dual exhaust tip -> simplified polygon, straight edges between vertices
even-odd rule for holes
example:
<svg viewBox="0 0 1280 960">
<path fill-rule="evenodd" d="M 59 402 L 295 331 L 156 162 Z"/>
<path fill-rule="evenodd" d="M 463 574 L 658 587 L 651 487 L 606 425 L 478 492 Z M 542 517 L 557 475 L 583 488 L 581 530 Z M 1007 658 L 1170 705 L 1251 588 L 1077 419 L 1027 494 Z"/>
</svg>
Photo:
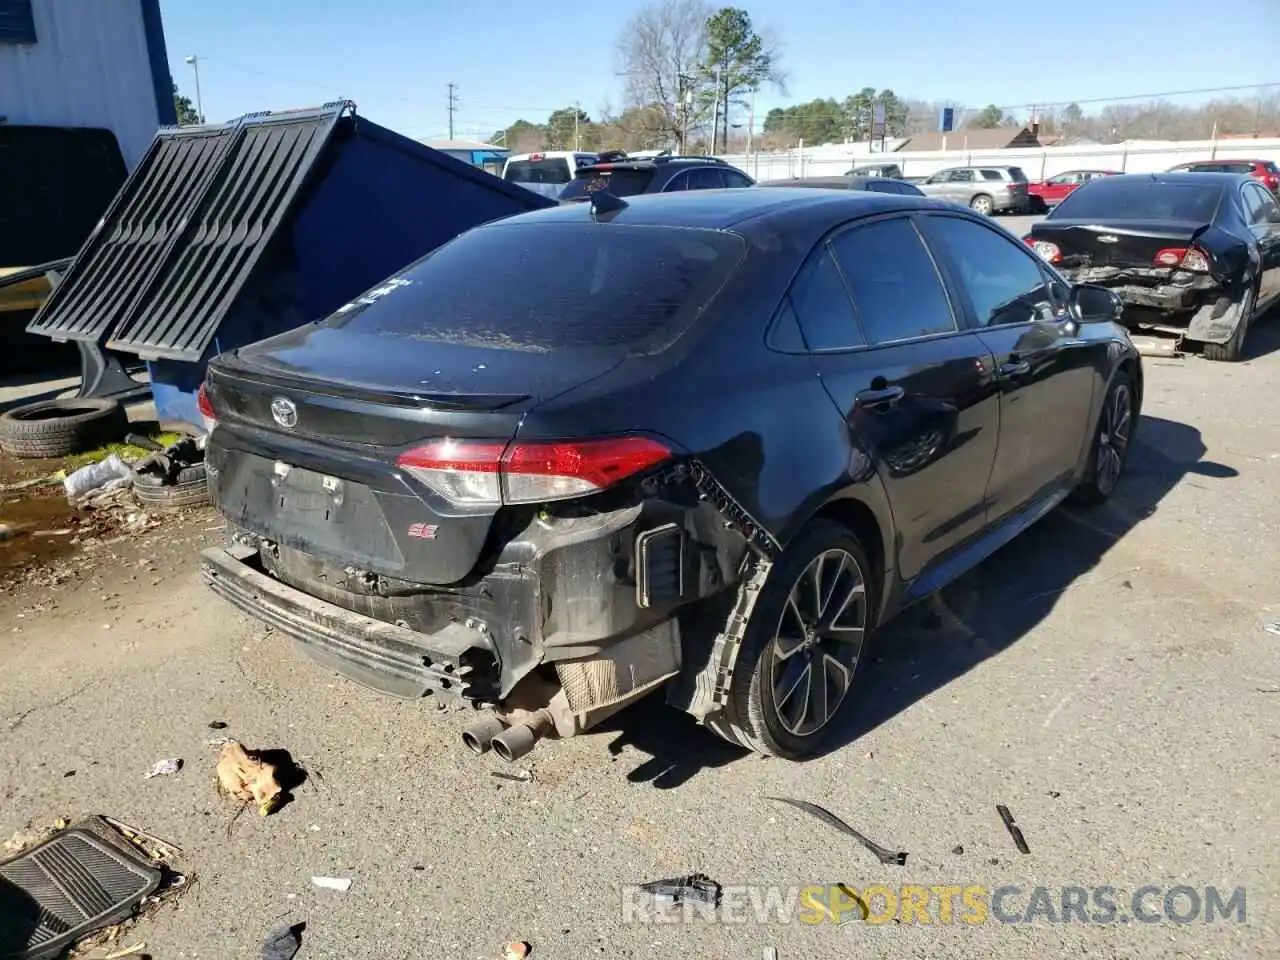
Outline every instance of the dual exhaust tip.
<svg viewBox="0 0 1280 960">
<path fill-rule="evenodd" d="M 512 725 L 493 715 L 468 726 L 462 733 L 463 743 L 478 756 L 491 750 L 504 762 L 514 762 L 529 754 L 551 727 L 551 717 L 544 711 L 539 711 L 528 720 Z"/>
</svg>

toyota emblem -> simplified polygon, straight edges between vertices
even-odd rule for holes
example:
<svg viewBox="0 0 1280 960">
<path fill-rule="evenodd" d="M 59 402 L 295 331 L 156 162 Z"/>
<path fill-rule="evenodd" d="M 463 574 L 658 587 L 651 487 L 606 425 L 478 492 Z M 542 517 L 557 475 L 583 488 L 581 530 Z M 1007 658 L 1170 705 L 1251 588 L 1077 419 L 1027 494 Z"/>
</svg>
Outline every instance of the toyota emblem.
<svg viewBox="0 0 1280 960">
<path fill-rule="evenodd" d="M 291 401 L 282 397 L 276 397 L 271 402 L 270 408 L 272 416 L 276 423 L 285 428 L 292 428 L 296 426 L 298 417 L 296 405 Z"/>
</svg>

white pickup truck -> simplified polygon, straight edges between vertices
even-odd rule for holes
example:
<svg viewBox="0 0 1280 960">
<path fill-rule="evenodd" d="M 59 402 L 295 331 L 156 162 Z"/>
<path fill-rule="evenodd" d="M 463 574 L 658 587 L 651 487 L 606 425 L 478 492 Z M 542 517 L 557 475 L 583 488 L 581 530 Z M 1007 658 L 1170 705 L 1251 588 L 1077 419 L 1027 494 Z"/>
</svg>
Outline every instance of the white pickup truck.
<svg viewBox="0 0 1280 960">
<path fill-rule="evenodd" d="M 578 168 L 595 163 L 599 159 L 596 153 L 568 151 L 553 151 L 549 152 L 520 154 L 508 157 L 503 168 L 502 178 L 554 200 L 558 198 L 565 186 L 573 180 Z"/>
</svg>

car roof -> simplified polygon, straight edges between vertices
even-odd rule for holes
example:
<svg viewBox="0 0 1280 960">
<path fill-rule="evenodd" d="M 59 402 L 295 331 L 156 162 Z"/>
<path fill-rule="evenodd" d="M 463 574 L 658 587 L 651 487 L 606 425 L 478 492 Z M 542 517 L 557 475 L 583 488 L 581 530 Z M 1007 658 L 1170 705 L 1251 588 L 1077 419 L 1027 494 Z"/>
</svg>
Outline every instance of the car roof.
<svg viewBox="0 0 1280 960">
<path fill-rule="evenodd" d="M 798 177 L 787 180 L 770 181 L 756 184 L 760 187 L 769 187 L 773 188 L 796 187 L 813 188 L 828 187 L 832 189 L 857 189 L 871 183 L 898 182 L 907 182 L 895 178 L 846 174 L 846 175 L 811 177 Z"/>
<path fill-rule="evenodd" d="M 580 167 L 579 171 L 589 172 L 602 169 L 607 170 L 620 169 L 657 170 L 685 164 L 711 165 L 721 168 L 731 168 L 725 160 L 708 156 L 656 156 L 643 158 L 627 157 L 611 160 L 604 160 Z"/>
<path fill-rule="evenodd" d="M 696 190 L 626 198 L 626 206 L 609 217 L 607 222 L 635 225 L 685 227 L 725 230 L 739 228 L 749 221 L 765 221 L 773 225 L 819 236 L 843 222 L 861 216 L 901 210 L 926 209 L 963 210 L 957 205 L 931 198 L 846 189 L 821 189 L 783 186 L 765 190 L 754 187 L 714 190 Z M 590 202 L 575 202 L 505 218 L 495 223 L 512 224 L 591 222 L 593 218 Z"/>
<path fill-rule="evenodd" d="M 1169 171 L 1138 174 L 1122 174 L 1106 178 L 1099 182 L 1111 184 L 1123 184 L 1136 182 L 1175 183 L 1206 186 L 1210 185 L 1221 186 L 1234 177 L 1239 183 L 1254 182 L 1253 178 L 1245 174 L 1184 171 Z"/>
</svg>

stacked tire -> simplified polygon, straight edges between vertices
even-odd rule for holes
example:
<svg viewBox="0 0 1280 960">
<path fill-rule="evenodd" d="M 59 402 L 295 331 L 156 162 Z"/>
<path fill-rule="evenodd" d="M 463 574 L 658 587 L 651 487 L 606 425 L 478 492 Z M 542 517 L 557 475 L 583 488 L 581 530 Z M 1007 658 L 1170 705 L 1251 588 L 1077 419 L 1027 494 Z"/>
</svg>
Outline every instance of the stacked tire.
<svg viewBox="0 0 1280 960">
<path fill-rule="evenodd" d="M 121 439 L 128 427 L 127 414 L 118 400 L 70 398 L 24 404 L 0 414 L 0 452 L 22 459 L 56 458 L 88 450 Z"/>
</svg>

